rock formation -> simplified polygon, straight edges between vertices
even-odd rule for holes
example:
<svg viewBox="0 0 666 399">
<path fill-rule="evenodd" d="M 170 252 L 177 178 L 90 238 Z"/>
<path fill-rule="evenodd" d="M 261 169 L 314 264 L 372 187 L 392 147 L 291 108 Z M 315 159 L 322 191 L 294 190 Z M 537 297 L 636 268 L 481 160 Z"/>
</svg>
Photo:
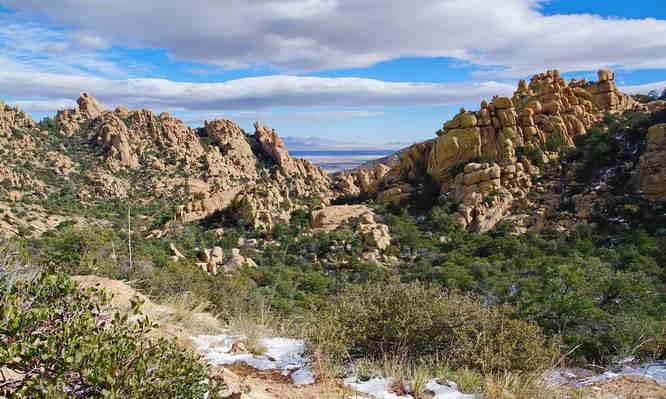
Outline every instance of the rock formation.
<svg viewBox="0 0 666 399">
<path fill-rule="evenodd" d="M 7 136 L 11 135 L 13 129 L 34 129 L 37 125 L 27 114 L 17 108 L 8 106 L 4 102 L 0 101 L 0 136 Z"/>
<path fill-rule="evenodd" d="M 113 111 L 104 109 L 94 97 L 83 92 L 74 108 L 59 111 L 54 118 L 39 126 L 25 114 L 17 109 L 0 104 L 0 154 L 16 160 L 0 166 L 0 195 L 8 199 L 30 196 L 56 196 L 62 189 L 75 187 L 78 200 L 87 202 L 126 197 L 166 198 L 174 204 L 175 211 L 170 221 L 150 237 L 164 236 L 177 223 L 188 223 L 204 219 L 230 207 L 230 213 L 261 229 L 271 229 L 278 223 L 288 221 L 292 212 L 311 203 L 327 203 L 333 196 L 329 175 L 307 161 L 291 157 L 275 130 L 258 123 L 254 135 L 248 135 L 234 122 L 226 120 L 207 121 L 201 129 L 193 129 L 167 113 L 157 115 L 149 110 L 133 110 L 120 106 Z M 48 185 L 31 175 L 50 177 Z"/>
<path fill-rule="evenodd" d="M 388 226 L 377 221 L 376 216 L 372 210 L 365 205 L 337 205 L 323 208 L 312 213 L 312 225 L 315 231 L 330 231 L 345 227 L 349 228 L 352 221 L 357 221 L 357 229 L 367 246 L 382 251 L 390 247 L 391 239 Z"/>
<path fill-rule="evenodd" d="M 605 113 L 619 113 L 629 110 L 647 111 L 646 107 L 618 91 L 611 71 L 599 70 L 597 82 L 573 80 L 567 83 L 556 69 L 535 76 L 529 81 L 520 81 L 512 97 L 495 97 L 489 102 L 482 100 L 479 111 L 468 111 L 463 109 L 437 132 L 437 139 L 412 146 L 403 153 L 401 162 L 382 174 L 382 178 L 372 184 L 363 184 L 363 172 L 359 170 L 347 172 L 338 177 L 336 187 L 346 195 L 375 194 L 378 200 L 398 202 L 406 200 L 421 192 L 424 186 L 432 186 L 442 194 L 462 203 L 459 219 L 467 228 L 484 231 L 492 227 L 509 212 L 514 201 L 524 198 L 531 185 L 530 175 L 539 171 L 535 166 L 548 162 L 560 148 L 574 145 L 575 137 L 586 133 L 589 128 L 602 119 Z"/>
<path fill-rule="evenodd" d="M 640 177 L 640 185 L 641 189 L 650 200 L 657 201 L 666 201 L 666 124 L 660 124 L 652 127 L 648 130 L 647 145 L 646 151 L 641 157 L 639 165 Z"/>
</svg>

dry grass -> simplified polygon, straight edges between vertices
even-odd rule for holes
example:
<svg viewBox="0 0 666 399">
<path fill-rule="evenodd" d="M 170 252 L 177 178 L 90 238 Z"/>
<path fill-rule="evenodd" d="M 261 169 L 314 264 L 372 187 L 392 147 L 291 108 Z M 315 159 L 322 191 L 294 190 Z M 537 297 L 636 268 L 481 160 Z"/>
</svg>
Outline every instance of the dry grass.
<svg viewBox="0 0 666 399">
<path fill-rule="evenodd" d="M 210 308 L 210 302 L 189 294 L 185 294 L 179 296 L 170 298 L 162 303 L 162 307 L 166 308 L 161 318 L 164 322 L 180 324 L 184 326 L 194 334 L 214 334 L 220 331 L 221 326 L 219 320 L 206 311 Z"/>
<path fill-rule="evenodd" d="M 485 397 L 488 399 L 573 399 L 570 392 L 566 392 L 559 388 L 549 387 L 545 384 L 542 373 L 519 373 L 506 372 L 487 376 L 485 380 Z"/>
</svg>

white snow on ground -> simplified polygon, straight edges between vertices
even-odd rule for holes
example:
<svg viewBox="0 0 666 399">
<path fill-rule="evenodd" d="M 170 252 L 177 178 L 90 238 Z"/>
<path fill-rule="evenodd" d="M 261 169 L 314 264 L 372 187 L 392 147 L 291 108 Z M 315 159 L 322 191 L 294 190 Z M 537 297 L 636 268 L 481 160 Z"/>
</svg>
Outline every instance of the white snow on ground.
<svg viewBox="0 0 666 399">
<path fill-rule="evenodd" d="M 388 390 L 390 379 L 376 377 L 364 382 L 359 382 L 355 377 L 351 377 L 344 380 L 344 384 L 361 393 L 367 394 L 376 399 L 413 399 L 412 395 L 400 396 Z M 467 395 L 458 391 L 453 383 L 449 386 L 439 384 L 434 378 L 426 384 L 426 390 L 435 394 L 434 399 L 473 399 L 475 395 Z"/>
<path fill-rule="evenodd" d="M 467 395 L 462 393 L 457 390 L 457 386 L 454 382 L 449 386 L 439 384 L 437 380 L 433 379 L 426 384 L 426 390 L 433 392 L 435 395 L 434 399 L 471 399 L 475 397 L 474 395 Z"/>
<path fill-rule="evenodd" d="M 597 382 L 606 380 L 624 375 L 636 375 L 651 378 L 661 383 L 666 384 L 666 361 L 662 360 L 657 362 L 643 365 L 639 367 L 633 367 L 625 366 L 621 369 L 616 371 L 610 371 L 581 381 L 578 385 L 588 385 Z"/>
<path fill-rule="evenodd" d="M 303 355 L 305 347 L 304 342 L 300 340 L 279 337 L 265 338 L 260 339 L 259 344 L 267 350 L 261 355 L 256 355 L 248 353 L 230 353 L 234 343 L 242 341 L 245 337 L 222 334 L 214 336 L 198 336 L 192 338 L 197 348 L 202 352 L 205 359 L 213 366 L 239 364 L 245 364 L 258 370 L 279 370 L 285 376 L 290 376 L 295 385 L 306 385 L 315 383 L 315 376 Z"/>
</svg>

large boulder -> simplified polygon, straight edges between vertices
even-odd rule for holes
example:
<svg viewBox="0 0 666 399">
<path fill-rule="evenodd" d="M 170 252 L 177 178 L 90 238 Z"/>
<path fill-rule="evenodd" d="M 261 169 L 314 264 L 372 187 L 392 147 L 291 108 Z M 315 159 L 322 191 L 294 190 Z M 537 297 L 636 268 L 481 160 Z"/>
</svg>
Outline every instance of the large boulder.
<svg viewBox="0 0 666 399">
<path fill-rule="evenodd" d="M 642 190 L 649 199 L 655 201 L 666 201 L 666 124 L 660 124 L 652 127 L 648 130 L 647 141 L 647 147 L 645 153 L 641 156 L 639 164 L 640 178 L 640 185 Z"/>
<path fill-rule="evenodd" d="M 91 128 L 93 132 L 93 138 L 97 144 L 104 148 L 107 152 L 107 160 L 110 166 L 117 169 L 121 167 L 136 168 L 139 166 L 139 160 L 134 148 L 130 144 L 128 128 L 122 120 L 110 112 L 106 112 L 95 119 Z"/>
<path fill-rule="evenodd" d="M 449 177 L 448 173 L 450 169 L 460 163 L 481 155 L 481 136 L 479 127 L 462 129 L 462 128 L 445 131 L 439 138 L 434 145 L 430 153 L 428 161 L 428 172 L 433 179 L 437 182 L 442 182 Z"/>
<path fill-rule="evenodd" d="M 80 112 L 84 119 L 88 120 L 92 120 L 100 116 L 104 110 L 103 108 L 95 98 L 86 93 L 81 93 L 80 97 L 77 102 L 79 107 Z"/>
<path fill-rule="evenodd" d="M 372 210 L 364 205 L 338 205 L 336 206 L 329 206 L 312 213 L 312 225 L 316 231 L 330 231 L 342 228 L 357 228 L 367 246 L 382 251 L 390 247 L 391 239 L 388 226 L 384 224 L 377 222 L 376 216 Z M 356 221 L 358 226 L 352 226 L 352 221 Z"/>
</svg>

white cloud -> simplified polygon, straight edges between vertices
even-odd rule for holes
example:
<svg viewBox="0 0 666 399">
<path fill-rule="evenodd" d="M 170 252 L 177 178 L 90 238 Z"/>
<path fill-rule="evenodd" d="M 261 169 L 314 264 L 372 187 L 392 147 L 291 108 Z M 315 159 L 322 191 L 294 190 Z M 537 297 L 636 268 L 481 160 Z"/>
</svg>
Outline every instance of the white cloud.
<svg viewBox="0 0 666 399">
<path fill-rule="evenodd" d="M 496 94 L 509 95 L 515 86 L 497 82 L 439 83 L 399 83 L 360 78 L 327 78 L 278 75 L 238 79 L 220 83 L 188 83 L 157 79 L 134 79 L 114 80 L 90 76 L 27 72 L 0 72 L 0 92 L 8 98 L 71 99 L 77 98 L 80 92 L 87 92 L 96 97 L 105 104 L 173 111 L 197 111 L 252 110 L 283 107 L 347 107 L 432 105 L 477 103 L 483 98 L 489 98 Z M 308 114 L 315 117 L 335 116 L 322 111 L 318 114 Z"/>
<path fill-rule="evenodd" d="M 11 70 L 22 71 L 37 71 L 54 73 L 79 75 L 84 74 L 114 78 L 121 78 L 131 76 L 133 72 L 145 73 L 147 68 L 132 60 L 122 59 L 113 53 L 100 51 L 109 48 L 110 44 L 103 38 L 94 33 L 49 27 L 43 24 L 12 15 L 8 16 L 0 13 L 0 66 L 11 65 Z"/>
<path fill-rule="evenodd" d="M 22 100 L 12 101 L 12 105 L 18 106 L 22 110 L 29 113 L 51 113 L 60 110 L 75 108 L 76 104 L 75 100 L 65 99 L 55 100 Z"/>
<path fill-rule="evenodd" d="M 296 120 L 311 121 L 331 121 L 358 118 L 366 118 L 383 116 L 386 112 L 380 111 L 356 110 L 315 110 L 313 111 L 236 111 L 212 113 L 208 112 L 192 112 L 182 113 L 178 116 L 185 122 L 191 124 L 201 124 L 203 120 L 231 119 L 241 121 L 270 121 L 287 120 L 292 121 Z"/>
<path fill-rule="evenodd" d="M 352 142 L 336 140 L 319 137 L 305 137 L 287 136 L 282 138 L 289 151 L 343 150 L 364 151 L 375 151 L 379 150 L 394 151 L 404 148 L 412 143 L 401 142 L 385 143 L 374 143 Z"/>
<path fill-rule="evenodd" d="M 94 34 L 89 34 L 85 32 L 77 32 L 72 36 L 80 46 L 93 49 L 105 49 L 109 48 L 109 44 L 106 40 L 101 37 Z"/>
<path fill-rule="evenodd" d="M 630 94 L 648 94 L 651 90 L 657 91 L 660 95 L 666 88 L 666 81 L 660 81 L 662 82 L 657 82 L 640 85 L 624 86 L 620 88 L 623 92 Z"/>
<path fill-rule="evenodd" d="M 565 71 L 591 70 L 603 67 L 617 67 L 629 69 L 666 68 L 666 20 L 605 18 L 589 14 L 547 16 L 539 12 L 540 0 L 422 0 L 416 3 L 402 0 L 189 0 L 185 6 L 181 0 L 161 0 L 158 7 L 154 0 L 0 0 L 0 4 L 28 13 L 47 16 L 56 23 L 84 31 L 100 39 L 100 43 L 116 43 L 136 47 L 165 48 L 176 58 L 233 68 L 255 65 L 271 65 L 285 71 L 318 70 L 332 68 L 359 67 L 404 56 L 433 57 L 437 56 L 452 57 L 480 65 L 499 67 L 504 76 L 521 76 L 555 67 Z"/>
</svg>

